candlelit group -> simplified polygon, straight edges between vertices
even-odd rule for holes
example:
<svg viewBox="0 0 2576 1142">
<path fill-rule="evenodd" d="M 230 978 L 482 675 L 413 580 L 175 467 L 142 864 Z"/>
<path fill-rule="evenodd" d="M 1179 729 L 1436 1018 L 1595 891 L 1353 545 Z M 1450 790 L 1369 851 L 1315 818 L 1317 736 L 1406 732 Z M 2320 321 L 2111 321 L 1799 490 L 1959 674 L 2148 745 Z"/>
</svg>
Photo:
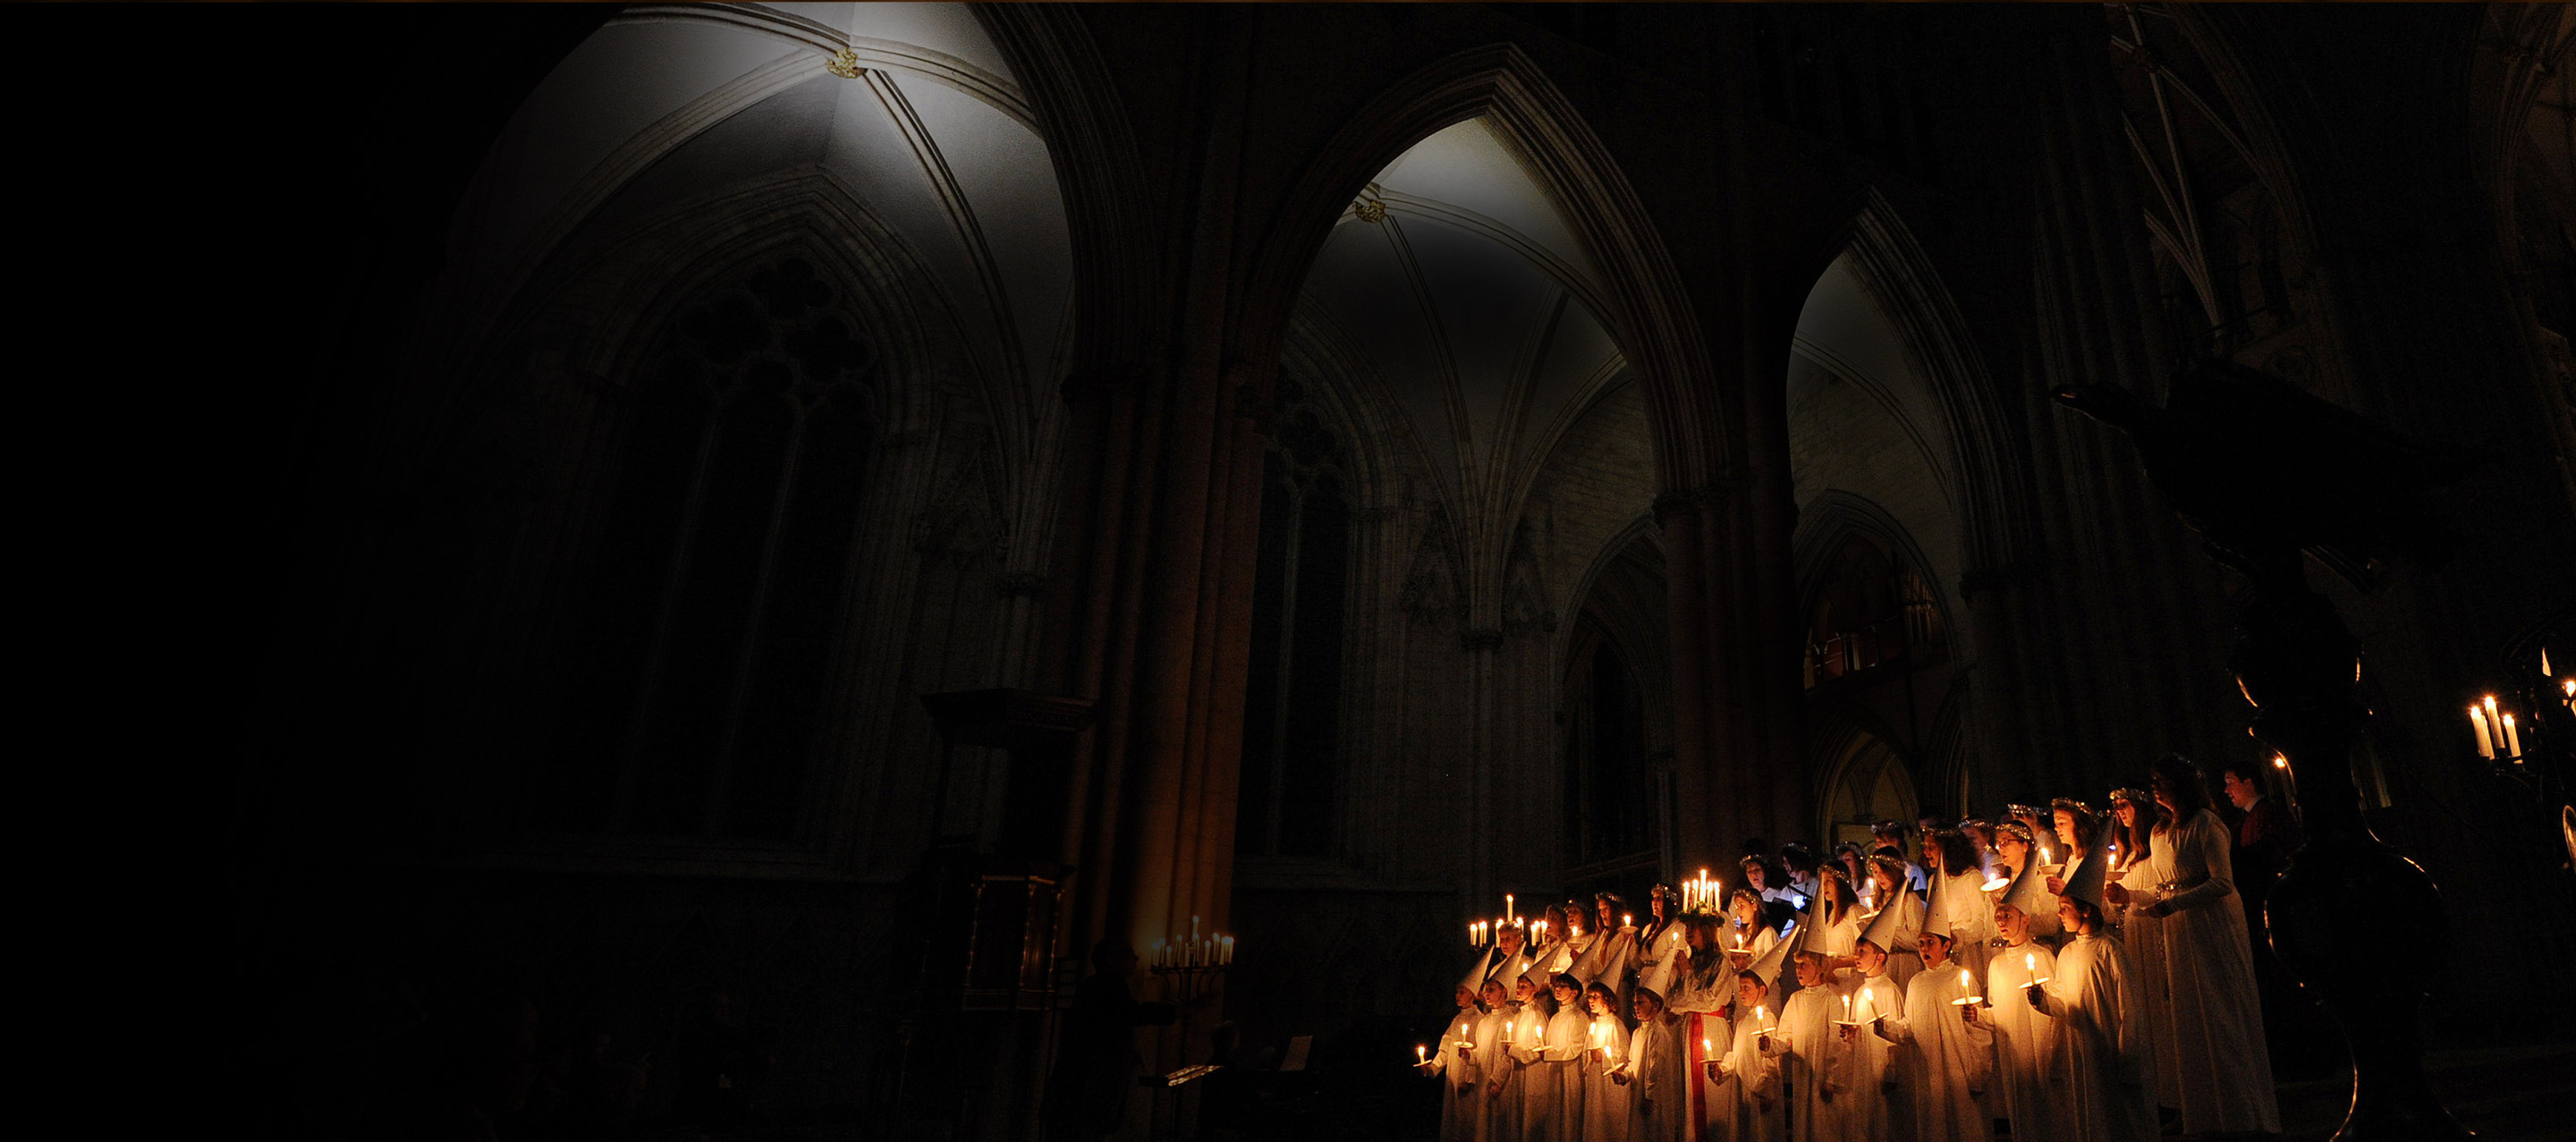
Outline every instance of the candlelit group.
<svg viewBox="0 0 2576 1142">
<path fill-rule="evenodd" d="M 2162 1114 L 2187 1135 L 2277 1133 L 2280 1128 L 2242 907 L 2232 882 L 2228 827 L 2214 813 L 2198 768 L 2170 755 L 2153 766 L 2147 788 L 2114 790 L 2107 818 L 2071 798 L 1929 830 L 1909 849 L 1914 827 L 1880 822 L 1870 852 L 1848 843 L 1823 857 L 1801 843 L 1745 856 L 1736 885 L 1708 874 L 1651 889 L 1642 923 L 1618 894 L 1547 906 L 1531 917 L 1507 894 L 1502 915 L 1468 925 L 1478 958 L 1454 991 L 1457 1012 L 1440 1043 L 1417 1048 L 1417 1068 L 1441 1081 L 1443 1140 L 1463 1142 L 1678 1142 L 1683 1139 L 1941 1142 L 2009 1137 L 2014 1142 L 2155 1139 Z"/>
</svg>

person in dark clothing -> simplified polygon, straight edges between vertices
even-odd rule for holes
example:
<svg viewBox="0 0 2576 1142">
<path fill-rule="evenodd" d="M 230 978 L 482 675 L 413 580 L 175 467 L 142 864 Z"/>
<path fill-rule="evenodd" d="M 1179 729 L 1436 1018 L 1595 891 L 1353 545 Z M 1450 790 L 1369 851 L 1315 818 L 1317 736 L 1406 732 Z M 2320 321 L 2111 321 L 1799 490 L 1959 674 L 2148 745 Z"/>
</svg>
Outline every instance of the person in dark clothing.
<svg viewBox="0 0 2576 1142">
<path fill-rule="evenodd" d="M 2289 857 L 2304 841 L 2302 831 L 2288 808 L 2265 793 L 2265 765 L 2248 760 L 2225 765 L 2220 774 L 2224 795 L 2239 813 L 2230 847 L 2235 885 L 2245 911 L 2255 979 L 2267 1032 L 2267 1044 L 2277 1078 L 2312 1079 L 2335 1073 L 2344 1061 L 2313 1005 L 2300 1001 L 2297 985 L 2272 951 L 2265 911 L 2266 897 Z"/>
<path fill-rule="evenodd" d="M 1066 1018 L 1057 1056 L 1045 1093 L 1043 1114 L 1050 1142 L 1092 1141 L 1120 1130 L 1142 1061 L 1134 1045 L 1134 1027 L 1169 1025 L 1177 1020 L 1178 1008 L 1173 1004 L 1139 1002 L 1133 997 L 1128 982 L 1140 963 L 1132 947 L 1123 940 L 1103 939 L 1094 946 L 1091 956 L 1094 974 L 1080 983 L 1072 1010 Z"/>
<path fill-rule="evenodd" d="M 2265 795 L 2260 765 L 2250 762 L 2236 762 L 2223 769 L 2222 780 L 2227 799 L 2243 814 L 2236 828 L 2232 855 L 2237 889 L 2247 910 L 2250 929 L 2260 932 L 2262 904 L 2288 856 L 2302 841 L 2298 824 L 2281 804 Z"/>
</svg>

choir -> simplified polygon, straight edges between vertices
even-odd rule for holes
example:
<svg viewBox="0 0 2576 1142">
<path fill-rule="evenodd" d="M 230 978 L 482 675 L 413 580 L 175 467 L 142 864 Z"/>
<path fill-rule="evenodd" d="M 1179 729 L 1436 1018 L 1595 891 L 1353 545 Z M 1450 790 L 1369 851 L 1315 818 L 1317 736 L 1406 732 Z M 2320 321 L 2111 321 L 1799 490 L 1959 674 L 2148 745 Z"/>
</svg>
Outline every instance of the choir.
<svg viewBox="0 0 2576 1142">
<path fill-rule="evenodd" d="M 2178 756 L 2155 763 L 2147 787 L 2113 790 L 2103 814 L 2075 799 L 2011 808 L 1999 822 L 1878 823 L 1869 848 L 1840 844 L 1823 857 L 1803 843 L 1747 857 L 1731 892 L 1708 879 L 1652 889 L 1643 923 L 1615 893 L 1470 927 L 1481 953 L 1453 994 L 1458 1009 L 1439 1051 L 1419 1069 L 1441 1079 L 1443 1142 L 1986 1142 L 2145 1142 L 2168 1123 L 2186 1133 L 2276 1133 L 2280 1126 L 2227 836 L 2196 765 Z M 1909 852 L 1909 829 L 1928 828 Z"/>
</svg>

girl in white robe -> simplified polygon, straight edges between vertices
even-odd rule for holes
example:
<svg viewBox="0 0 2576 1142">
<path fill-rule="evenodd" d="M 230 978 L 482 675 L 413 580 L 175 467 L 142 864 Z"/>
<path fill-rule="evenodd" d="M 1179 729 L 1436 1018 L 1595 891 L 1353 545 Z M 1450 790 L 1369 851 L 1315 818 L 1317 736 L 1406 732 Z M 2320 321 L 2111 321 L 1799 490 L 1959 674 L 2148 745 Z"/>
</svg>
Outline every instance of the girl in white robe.
<svg viewBox="0 0 2576 1142">
<path fill-rule="evenodd" d="M 2000 865 L 1999 874 L 2008 881 L 2017 882 L 2023 872 L 2042 862 L 2029 827 L 2017 821 L 1997 827 L 1997 851 Z M 2028 909 L 2022 909 L 2032 939 L 2041 942 L 2053 951 L 2058 933 L 2053 896 L 2044 903 L 2044 916 Z M 2048 871 L 2043 867 L 2036 875 L 2044 878 Z M 1999 893 L 1996 900 L 1999 905 L 2002 899 Z"/>
<path fill-rule="evenodd" d="M 1879 1020 L 1872 1030 L 1897 1046 L 1902 1085 L 1913 1116 L 1912 1135 L 1916 1142 L 1984 1142 L 1990 1132 L 1991 1113 L 1985 1098 L 1993 1073 L 1993 1035 L 1989 1028 L 1966 1018 L 1964 1001 L 1983 994 L 1974 972 L 1948 958 L 1953 939 L 1947 932 L 1927 931 L 1920 935 L 1918 948 L 1926 968 L 1907 988 L 1904 1013 Z"/>
<path fill-rule="evenodd" d="M 1865 922 L 1875 927 L 1878 916 L 1896 909 L 1895 928 L 1890 934 L 1894 947 L 1888 951 L 1891 961 L 1888 970 L 1901 985 L 1922 969 L 1914 941 L 1922 926 L 1925 910 L 1924 900 L 1903 888 L 1904 871 L 1914 866 L 1894 857 L 1878 856 L 1871 859 L 1870 865 L 1879 900 L 1887 902 Z"/>
<path fill-rule="evenodd" d="M 1579 1142 L 1582 1128 L 1584 1087 L 1579 1065 L 1589 1041 L 1590 1017 L 1583 1011 L 1582 988 L 1570 974 L 1559 973 L 1550 984 L 1555 1008 L 1546 1025 L 1538 1066 L 1539 1082 L 1554 1084 L 1554 1104 L 1547 1137 L 1554 1142 Z M 1536 1122 L 1525 1123 L 1530 1142 L 1540 1140 Z"/>
<path fill-rule="evenodd" d="M 1949 932 L 1956 941 L 1952 959 L 1982 978 L 1993 933 L 1990 907 L 1982 891 L 1986 875 L 1966 834 L 1951 829 L 1933 833 L 1934 887 L 1922 930 Z"/>
<path fill-rule="evenodd" d="M 1761 1040 L 1777 1023 L 1777 1009 L 1771 1006 L 1770 986 L 1758 968 L 1739 973 L 1730 1044 L 1702 1065 L 1711 1092 L 1712 1124 L 1711 1137 L 1749 1142 L 1781 1142 L 1786 1136 L 1786 1101 L 1780 1095 L 1779 1060 L 1762 1052 Z M 1767 957 L 1764 963 L 1776 972 L 1779 960 Z"/>
<path fill-rule="evenodd" d="M 1680 1112 L 1687 1104 L 1682 1066 L 1683 1056 L 1675 1019 L 1667 1013 L 1661 994 L 1641 984 L 1632 990 L 1631 1005 L 1636 1022 L 1627 1057 L 1613 1068 L 1612 1081 L 1628 1088 L 1632 1109 L 1631 1142 L 1681 1142 L 1684 1135 Z"/>
<path fill-rule="evenodd" d="M 2025 866 L 1995 908 L 1996 926 L 2005 943 L 1990 960 L 1985 986 L 1986 1005 L 1971 1009 L 1976 1022 L 1991 1029 L 1994 1039 L 1996 1110 L 2009 1122 L 2011 1137 L 2018 1142 L 2058 1142 L 2071 1137 L 2071 1124 L 2064 1113 L 2062 1068 L 2064 1063 L 2057 1023 L 2039 1014 L 2027 1001 L 2026 985 L 2055 976 L 2055 951 L 2034 938 L 2027 908 L 2055 905 L 2041 884 L 2037 866 Z"/>
<path fill-rule="evenodd" d="M 1661 998 L 1669 995 L 1681 961 L 1688 953 L 1687 926 L 1681 922 L 1676 909 L 1677 895 L 1670 886 L 1658 884 L 1650 896 L 1650 923 L 1640 932 L 1636 986 L 1652 990 Z"/>
<path fill-rule="evenodd" d="M 2096 845 L 2067 877 L 2059 905 L 2061 923 L 2072 936 L 2057 956 L 2054 978 L 2023 989 L 2034 1010 L 2058 1024 L 2064 1060 L 2064 1096 L 2075 1142 L 2152 1142 L 2158 1135 L 2151 1050 L 2128 1013 L 2139 1003 L 2130 966 L 2120 942 L 2104 933 L 2101 920 L 2107 857 Z"/>
<path fill-rule="evenodd" d="M 2234 889 L 2229 829 L 2212 811 L 2196 765 L 2172 754 L 2152 766 L 2152 795 L 2178 825 L 2156 833 L 2153 847 L 2170 855 L 2169 877 L 2148 889 L 2144 906 L 2133 910 L 2142 925 L 2161 925 L 2162 979 L 2161 1034 L 2171 1038 L 2178 1074 L 2158 1088 L 2172 1092 L 2185 1133 L 2278 1133 L 2279 1115 L 2243 911 Z"/>
<path fill-rule="evenodd" d="M 1760 1034 L 1756 1042 L 1763 1054 L 1775 1061 L 1779 1086 L 1787 1106 L 1788 1138 L 1793 1142 L 1838 1142 L 1841 1137 L 1841 1110 L 1823 1084 L 1825 1063 L 1837 1045 L 1834 1021 L 1843 1017 L 1843 991 L 1839 983 L 1828 976 L 1820 953 L 1802 951 L 1794 954 L 1796 977 L 1801 987 L 1787 998 L 1776 1026 Z"/>
<path fill-rule="evenodd" d="M 2137 976 L 2142 1027 L 2155 1059 L 2159 1106 L 2178 1106 L 2175 1084 L 2183 1070 L 2172 1026 L 2169 968 L 2165 951 L 2165 924 L 2146 914 L 2156 895 L 2156 888 L 2173 880 L 2171 845 L 2157 843 L 2155 835 L 2167 826 L 2162 809 L 2147 795 L 2132 789 L 2113 793 L 2112 812 L 2119 851 L 2107 878 L 2106 899 L 2119 922 L 2120 937 Z"/>
<path fill-rule="evenodd" d="M 1739 888 L 1731 896 L 1726 941 L 1723 950 L 1727 958 L 1730 980 L 1733 973 L 1745 970 L 1755 960 L 1767 953 L 1779 938 L 1779 932 L 1768 924 L 1763 899 L 1750 890 Z M 1731 999 L 1731 987 L 1725 999 Z"/>
<path fill-rule="evenodd" d="M 1438 1043 L 1430 1045 L 1426 1060 L 1416 1068 L 1424 1075 L 1441 1079 L 1441 1129 L 1438 1137 L 1444 1142 L 1474 1142 L 1476 1132 L 1478 1076 L 1472 1057 L 1476 1030 L 1485 1015 L 1474 992 L 1462 983 L 1455 988 L 1454 999 L 1459 1009 Z"/>
<path fill-rule="evenodd" d="M 1504 1079 L 1514 1064 L 1505 1050 L 1510 1027 L 1518 1015 L 1518 1007 L 1507 999 L 1506 983 L 1500 978 L 1486 980 L 1479 995 L 1487 1011 L 1476 1027 L 1471 1064 L 1478 1078 L 1474 1099 L 1476 1142 L 1516 1142 L 1519 1134 L 1517 1087 L 1513 1088 L 1509 1102 L 1503 1096 Z"/>
<path fill-rule="evenodd" d="M 1830 969 L 1851 966 L 1853 948 L 1859 937 L 1865 912 L 1849 879 L 1833 869 L 1828 869 L 1822 879 L 1816 905 L 1810 911 L 1809 922 L 1817 927 L 1806 947 L 1822 951 Z"/>
<path fill-rule="evenodd" d="M 1699 1068 L 1717 1041 L 1729 1032 L 1720 1011 L 1730 1000 L 1732 975 L 1726 967 L 1727 959 L 1719 947 L 1719 918 L 1695 914 L 1687 920 L 1690 953 L 1678 966 L 1668 1006 L 1676 1017 L 1675 1031 L 1686 1061 L 1681 1077 L 1684 1088 L 1673 1093 L 1682 1104 L 1675 1112 L 1692 1138 L 1705 1138 L 1707 1089 L 1698 1078 Z"/>
<path fill-rule="evenodd" d="M 1584 982 L 1606 981 L 1616 989 L 1625 989 L 1626 979 L 1637 958 L 1639 930 L 1633 925 L 1633 915 L 1625 912 L 1625 901 L 1615 893 L 1596 894 L 1596 907 L 1600 936 L 1593 941 L 1576 963 L 1571 973 Z"/>
<path fill-rule="evenodd" d="M 1631 1034 L 1619 1011 L 1621 1005 L 1617 990 L 1605 981 L 1597 980 L 1587 985 L 1581 998 L 1591 1013 L 1586 1049 L 1578 1063 L 1582 1088 L 1581 1142 L 1631 1142 L 1632 1087 L 1611 1080 L 1615 1069 L 1626 1062 L 1631 1046 Z"/>
</svg>

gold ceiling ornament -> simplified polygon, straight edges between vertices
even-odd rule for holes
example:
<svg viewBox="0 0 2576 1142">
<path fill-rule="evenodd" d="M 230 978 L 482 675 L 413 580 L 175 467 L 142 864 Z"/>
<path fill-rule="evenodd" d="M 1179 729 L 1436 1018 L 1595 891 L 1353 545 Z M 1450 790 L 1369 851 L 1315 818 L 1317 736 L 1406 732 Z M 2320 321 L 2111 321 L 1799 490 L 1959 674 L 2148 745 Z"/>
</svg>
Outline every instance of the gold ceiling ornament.
<svg viewBox="0 0 2576 1142">
<path fill-rule="evenodd" d="M 846 79 L 859 79 L 865 74 L 865 70 L 860 64 L 854 48 L 845 47 L 832 56 L 826 67 L 832 75 Z"/>
<path fill-rule="evenodd" d="M 1373 224 L 1382 223 L 1386 213 L 1386 207 L 1383 201 L 1373 196 L 1364 196 L 1355 201 L 1352 209 L 1355 216 L 1361 221 Z"/>
</svg>

